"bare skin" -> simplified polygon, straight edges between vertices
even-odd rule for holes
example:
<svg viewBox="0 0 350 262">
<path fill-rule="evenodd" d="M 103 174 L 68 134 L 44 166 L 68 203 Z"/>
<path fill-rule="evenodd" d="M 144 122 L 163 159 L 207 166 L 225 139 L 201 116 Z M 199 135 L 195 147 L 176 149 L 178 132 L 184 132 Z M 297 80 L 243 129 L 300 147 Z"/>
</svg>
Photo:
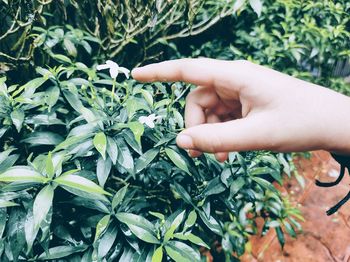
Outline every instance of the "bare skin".
<svg viewBox="0 0 350 262">
<path fill-rule="evenodd" d="M 232 61 L 225 61 L 203 58 L 197 59 L 184 59 L 161 62 L 134 69 L 131 74 L 135 79 L 144 82 L 160 81 L 165 82 L 181 81 L 194 84 L 198 87 L 187 96 L 185 114 L 186 129 L 177 136 L 177 143 L 179 147 L 190 150 L 190 156 L 197 157 L 203 152 L 215 153 L 216 158 L 220 161 L 226 160 L 228 152 L 235 151 L 260 150 L 269 150 L 277 152 L 293 152 L 317 150 L 321 149 L 340 154 L 350 154 L 350 98 L 324 87 L 306 82 L 256 64 L 244 60 Z"/>
</svg>

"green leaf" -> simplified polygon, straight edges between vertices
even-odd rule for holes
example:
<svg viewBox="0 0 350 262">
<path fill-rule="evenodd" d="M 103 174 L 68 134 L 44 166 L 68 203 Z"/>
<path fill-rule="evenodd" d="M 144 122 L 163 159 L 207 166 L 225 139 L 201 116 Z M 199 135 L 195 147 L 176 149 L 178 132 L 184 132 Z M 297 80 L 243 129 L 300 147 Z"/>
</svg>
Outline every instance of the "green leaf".
<svg viewBox="0 0 350 262">
<path fill-rule="evenodd" d="M 245 180 L 244 177 L 239 177 L 233 181 L 230 186 L 230 197 L 234 196 L 236 194 L 242 189 L 245 184 Z"/>
<path fill-rule="evenodd" d="M 94 241 L 95 243 L 98 239 L 103 233 L 107 228 L 109 224 L 111 216 L 109 215 L 105 215 L 105 216 L 101 218 L 99 222 L 97 223 L 95 236 Z"/>
<path fill-rule="evenodd" d="M 117 219 L 122 222 L 128 225 L 135 225 L 150 231 L 155 231 L 154 225 L 149 221 L 145 218 L 141 216 L 130 213 L 120 212 L 116 214 Z"/>
<path fill-rule="evenodd" d="M 69 55 L 70 55 L 74 57 L 78 56 L 77 55 L 77 50 L 75 46 L 68 38 L 64 38 L 63 44 Z"/>
<path fill-rule="evenodd" d="M 120 212 L 116 214 L 117 219 L 123 223 L 125 223 L 136 237 L 148 243 L 158 244 L 160 243 L 158 239 L 154 236 L 155 229 L 153 224 L 149 221 L 143 217 L 141 216 L 130 213 L 129 213 Z"/>
<path fill-rule="evenodd" d="M 22 127 L 24 119 L 24 111 L 20 109 L 17 109 L 12 112 L 11 113 L 11 119 L 16 128 L 18 133 L 19 133 Z"/>
<path fill-rule="evenodd" d="M 144 228 L 134 225 L 131 224 L 127 226 L 129 227 L 129 228 L 136 237 L 144 241 L 145 242 L 153 244 L 158 244 L 161 242 L 154 236 L 152 231 L 145 230 Z"/>
<path fill-rule="evenodd" d="M 185 202 L 189 204 L 194 205 L 192 201 L 192 198 L 191 197 L 185 189 L 186 188 L 184 188 L 179 184 L 175 182 L 172 186 L 173 190 L 175 190 Z"/>
<path fill-rule="evenodd" d="M 213 232 L 218 235 L 222 236 L 223 234 L 222 229 L 220 225 L 216 219 L 213 216 L 207 217 L 204 211 L 199 211 L 199 215 L 202 220 L 207 227 Z"/>
<path fill-rule="evenodd" d="M 61 136 L 57 134 L 52 132 L 36 131 L 37 132 L 32 133 L 22 140 L 22 142 L 31 144 L 32 146 L 47 145 L 57 145 L 63 141 L 64 140 Z"/>
<path fill-rule="evenodd" d="M 200 196 L 203 198 L 205 198 L 211 195 L 215 194 L 219 194 L 225 191 L 226 189 L 225 185 L 221 182 L 221 180 L 219 176 L 218 176 L 209 181 L 207 185 L 201 193 Z"/>
<path fill-rule="evenodd" d="M 233 13 L 236 13 L 237 11 L 241 11 L 240 10 L 243 6 L 245 2 L 245 0 L 236 0 L 233 7 Z"/>
<path fill-rule="evenodd" d="M 0 238 L 2 238 L 6 225 L 7 217 L 7 209 L 5 208 L 0 208 L 0 221 L 2 221 L 2 223 L 0 223 Z"/>
<path fill-rule="evenodd" d="M 163 256 L 163 250 L 162 246 L 161 246 L 157 248 L 153 254 L 152 259 L 152 261 L 150 262 L 162 262 Z"/>
<path fill-rule="evenodd" d="M 5 134 L 8 129 L 8 127 L 2 127 L 4 128 L 0 128 L 0 138 Z"/>
<path fill-rule="evenodd" d="M 275 229 L 277 236 L 279 242 L 282 248 L 283 249 L 285 242 L 285 240 L 283 232 L 281 227 L 276 227 Z"/>
<path fill-rule="evenodd" d="M 11 155 L 4 160 L 0 165 L 0 174 L 8 169 L 13 166 L 18 159 L 20 155 L 18 154 L 13 154 L 15 155 Z"/>
<path fill-rule="evenodd" d="M 171 161 L 179 168 L 186 172 L 187 174 L 192 175 L 189 170 L 185 161 L 179 153 L 178 153 L 174 150 L 170 148 L 165 148 L 165 152 Z"/>
<path fill-rule="evenodd" d="M 17 206 L 18 206 L 18 204 L 13 202 L 0 199 L 0 208 L 10 207 Z"/>
<path fill-rule="evenodd" d="M 137 111 L 142 110 L 144 110 L 148 112 L 150 111 L 147 105 L 143 99 L 139 99 L 135 97 L 127 99 L 127 100 L 125 104 L 126 110 L 127 108 L 128 116 L 129 120 L 131 120 Z"/>
<path fill-rule="evenodd" d="M 258 167 L 254 168 L 249 171 L 249 174 L 253 176 L 257 176 L 265 174 L 271 175 L 281 186 L 283 182 L 282 179 L 282 177 L 280 171 L 269 167 L 264 166 L 266 167 Z"/>
<path fill-rule="evenodd" d="M 112 203 L 112 210 L 113 210 L 121 203 L 122 203 L 123 200 L 127 191 L 128 185 L 126 185 L 119 190 L 117 192 L 113 198 Z"/>
<path fill-rule="evenodd" d="M 165 249 L 168 255 L 176 262 L 189 262 L 200 261 L 200 256 L 199 252 L 195 250 L 191 247 L 184 243 L 177 241 L 169 241 L 165 247 Z"/>
<path fill-rule="evenodd" d="M 159 153 L 159 149 L 157 148 L 152 148 L 142 155 L 136 160 L 135 167 L 135 173 L 138 173 L 148 166 L 155 158 L 158 154 Z"/>
<path fill-rule="evenodd" d="M 14 207 L 10 209 L 10 210 L 6 228 L 6 235 L 7 243 L 10 251 L 10 255 L 12 252 L 13 259 L 8 260 L 10 261 L 19 261 L 17 260 L 24 247 L 26 242 L 24 228 L 26 213 L 24 209 L 19 207 Z"/>
<path fill-rule="evenodd" d="M 164 236 L 164 242 L 167 242 L 168 240 L 173 238 L 175 230 L 178 229 L 179 226 L 182 222 L 184 218 L 185 212 L 185 210 L 178 215 L 177 216 L 171 224 L 169 229 L 166 232 Z"/>
<path fill-rule="evenodd" d="M 80 113 L 82 109 L 84 107 L 77 94 L 76 94 L 72 92 L 67 90 L 63 90 L 63 94 L 64 96 L 67 100 L 71 107 L 75 110 Z"/>
<path fill-rule="evenodd" d="M 93 143 L 96 149 L 101 155 L 104 160 L 106 157 L 107 139 L 104 133 L 103 132 L 99 132 L 94 136 Z"/>
<path fill-rule="evenodd" d="M 128 172 L 131 174 L 134 174 L 134 161 L 132 156 L 128 147 L 125 143 L 123 139 L 118 137 L 116 143 L 117 141 L 118 149 L 119 149 L 117 162 Z"/>
<path fill-rule="evenodd" d="M 107 152 L 114 166 L 116 164 L 118 156 L 118 149 L 117 145 L 115 141 L 112 137 L 108 137 L 107 135 Z"/>
<path fill-rule="evenodd" d="M 185 231 L 190 228 L 194 225 L 197 219 L 197 214 L 195 210 L 192 210 L 189 214 L 185 222 L 184 231 Z"/>
<path fill-rule="evenodd" d="M 139 122 L 135 121 L 136 122 L 129 122 L 128 125 L 129 129 L 133 132 L 135 139 L 140 145 L 141 143 L 141 136 L 143 135 L 144 131 L 144 125 Z"/>
<path fill-rule="evenodd" d="M 28 98 L 32 96 L 37 88 L 41 86 L 42 84 L 46 82 L 47 79 L 43 77 L 39 77 L 39 78 L 32 79 L 32 80 L 28 82 L 24 85 L 18 88 L 17 89 L 12 95 L 12 97 L 16 97 L 19 94 L 24 90 L 26 91 L 21 95 L 24 97 Z"/>
<path fill-rule="evenodd" d="M 290 236 L 294 238 L 296 237 L 296 233 L 294 229 L 291 225 L 291 224 L 286 221 L 283 221 L 283 223 L 285 227 L 286 230 Z"/>
<path fill-rule="evenodd" d="M 259 17 L 260 17 L 263 5 L 262 6 L 262 1 L 260 0 L 249 0 L 250 5 L 253 9 L 254 11 L 258 16 Z"/>
<path fill-rule="evenodd" d="M 23 182 L 43 183 L 47 183 L 47 178 L 43 177 L 41 174 L 27 166 L 16 166 L 9 169 L 0 175 L 0 182 L 18 182 L 16 181 Z"/>
<path fill-rule="evenodd" d="M 142 149 L 140 144 L 136 141 L 134 136 L 130 130 L 128 129 L 124 129 L 122 133 L 123 133 L 123 138 L 124 138 L 126 143 L 136 152 L 140 155 L 142 155 Z"/>
<path fill-rule="evenodd" d="M 104 186 L 109 176 L 112 166 L 112 162 L 109 157 L 104 160 L 102 157 L 100 157 L 97 162 L 97 167 L 96 172 L 99 183 L 101 187 L 105 187 Z"/>
<path fill-rule="evenodd" d="M 67 257 L 75 253 L 79 253 L 84 251 L 89 247 L 86 245 L 81 245 L 79 246 L 58 246 L 50 248 L 47 253 L 45 252 L 44 252 L 37 258 L 40 260 L 50 260 Z"/>
<path fill-rule="evenodd" d="M 202 239 L 197 236 L 196 236 L 191 233 L 187 233 L 183 234 L 182 232 L 180 233 L 178 233 L 174 234 L 174 237 L 178 239 L 185 240 L 187 240 L 197 245 L 205 247 L 209 249 L 211 248 L 202 240 Z"/>
<path fill-rule="evenodd" d="M 57 183 L 57 184 L 69 187 L 83 191 L 90 193 L 102 194 L 111 195 L 111 194 L 107 192 L 93 182 L 81 176 L 70 174 L 68 175 L 62 175 L 57 178 L 53 181 Z"/>
<path fill-rule="evenodd" d="M 153 98 L 152 94 L 149 91 L 142 89 L 140 91 L 147 102 L 152 108 L 153 105 Z"/>
<path fill-rule="evenodd" d="M 103 124 L 96 116 L 93 111 L 85 107 L 81 107 L 83 108 L 80 108 L 80 112 L 82 116 L 83 116 L 87 123 L 89 123 L 95 126 L 99 125 L 100 128 L 103 129 Z"/>
<path fill-rule="evenodd" d="M 87 135 L 73 136 L 69 137 L 65 140 L 56 146 L 54 150 L 52 151 L 55 152 L 64 149 L 66 149 L 72 146 L 78 144 L 76 143 L 81 143 L 85 141 L 87 138 L 91 137 L 91 134 L 85 134 Z"/>
<path fill-rule="evenodd" d="M 253 180 L 264 188 L 273 192 L 278 195 L 279 195 L 279 192 L 278 191 L 271 183 L 264 179 L 259 177 L 251 177 L 252 179 Z"/>
<path fill-rule="evenodd" d="M 34 201 L 33 206 L 33 213 L 34 229 L 38 229 L 42 223 L 46 218 L 52 205 L 52 204 L 54 193 L 53 187 L 51 185 L 47 185 L 38 193 Z"/>
<path fill-rule="evenodd" d="M 52 86 L 54 87 L 50 87 L 45 93 L 46 95 L 45 99 L 48 106 L 48 111 L 51 112 L 51 108 L 56 104 L 59 98 L 60 94 L 60 89 L 56 86 Z"/>
<path fill-rule="evenodd" d="M 72 64 L 72 60 L 68 57 L 61 54 L 53 54 L 52 52 L 51 57 L 59 62 L 63 62 L 65 63 Z"/>
<path fill-rule="evenodd" d="M 53 178 L 55 173 L 54 167 L 52 159 L 52 155 L 51 150 L 48 154 L 48 155 L 46 159 L 46 173 L 48 177 L 49 178 Z"/>
<path fill-rule="evenodd" d="M 166 219 L 164 218 L 166 217 L 162 214 L 158 212 L 149 211 L 149 214 L 153 215 L 153 216 L 158 218 L 162 220 Z"/>
<path fill-rule="evenodd" d="M 118 227 L 116 224 L 116 223 L 111 222 L 108 227 L 106 231 L 100 239 L 98 246 L 98 257 L 101 258 L 105 257 L 109 251 L 112 247 L 117 237 L 118 233 Z"/>
<path fill-rule="evenodd" d="M 208 249 L 210 249 L 210 248 L 202 239 L 195 235 L 191 233 L 189 233 L 187 237 L 188 240 L 193 243 L 197 245 L 199 245 L 204 247 Z"/>
</svg>

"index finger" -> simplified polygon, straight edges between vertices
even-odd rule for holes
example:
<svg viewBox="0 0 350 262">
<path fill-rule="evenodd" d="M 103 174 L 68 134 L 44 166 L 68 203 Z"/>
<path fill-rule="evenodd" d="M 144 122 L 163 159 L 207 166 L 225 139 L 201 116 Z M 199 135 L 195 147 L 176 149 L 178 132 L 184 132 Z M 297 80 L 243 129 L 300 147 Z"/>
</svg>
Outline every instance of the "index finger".
<svg viewBox="0 0 350 262">
<path fill-rule="evenodd" d="M 152 82 L 159 81 L 164 82 L 181 81 L 197 85 L 210 86 L 217 86 L 221 82 L 225 82 L 224 80 L 227 76 L 228 70 L 232 72 L 230 69 L 231 62 L 229 61 L 218 60 L 206 58 L 193 58 L 195 59 L 186 58 L 184 59 L 170 60 L 133 69 L 131 73 L 134 79 L 143 82 Z"/>
</svg>

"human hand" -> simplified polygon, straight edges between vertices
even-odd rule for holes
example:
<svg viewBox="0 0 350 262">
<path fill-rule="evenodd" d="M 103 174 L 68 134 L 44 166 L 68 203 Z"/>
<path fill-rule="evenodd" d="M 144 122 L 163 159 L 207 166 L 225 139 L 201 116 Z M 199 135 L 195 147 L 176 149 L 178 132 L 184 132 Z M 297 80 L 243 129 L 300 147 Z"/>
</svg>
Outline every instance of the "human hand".
<svg viewBox="0 0 350 262">
<path fill-rule="evenodd" d="M 225 61 L 202 58 L 197 59 L 184 59 L 161 62 L 134 69 L 131 74 L 135 79 L 143 82 L 166 81 L 182 81 L 199 86 L 187 95 L 185 114 L 186 129 L 177 136 L 177 143 L 179 147 L 190 150 L 190 155 L 194 157 L 198 156 L 203 152 L 214 152 L 218 161 L 225 161 L 229 151 L 268 150 L 279 152 L 307 151 L 321 149 L 344 154 L 350 154 L 350 98 L 323 87 L 303 81 L 256 64 L 244 60 L 232 61 Z"/>
</svg>

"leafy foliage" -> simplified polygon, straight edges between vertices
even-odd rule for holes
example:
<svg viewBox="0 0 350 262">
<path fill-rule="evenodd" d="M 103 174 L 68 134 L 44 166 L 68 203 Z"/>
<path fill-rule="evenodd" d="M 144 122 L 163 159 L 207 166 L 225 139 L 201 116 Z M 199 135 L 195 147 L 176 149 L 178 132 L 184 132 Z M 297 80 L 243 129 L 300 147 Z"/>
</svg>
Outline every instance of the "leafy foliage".
<svg viewBox="0 0 350 262">
<path fill-rule="evenodd" d="M 243 254 L 250 235 L 259 233 L 257 221 L 264 221 L 262 235 L 269 230 L 275 230 L 281 245 L 285 242 L 285 232 L 294 238 L 300 229 L 301 215 L 273 185 L 283 183 L 283 173 L 290 177 L 293 168 L 290 155 L 265 152 L 230 153 L 229 161 L 222 164 L 206 154 L 194 160 L 175 145 L 175 136 L 184 126 L 182 115 L 185 103 L 184 98 L 192 86 L 177 83 L 170 85 L 160 83 L 142 84 L 122 78 L 112 79 L 102 71 L 96 72 L 96 64 L 110 57 L 130 66 L 165 58 L 188 56 L 205 56 L 226 59 L 247 59 L 347 93 L 348 87 L 335 69 L 349 60 L 349 3 L 345 1 L 272 1 L 268 0 L 172 1 L 79 1 L 14 1 L 0 0 L 0 17 L 4 22 L 0 24 L 0 74 L 4 75 L 0 79 L 0 261 L 169 261 L 200 261 L 203 250 L 209 249 L 216 259 L 231 261 Z M 224 252 L 217 252 L 217 244 Z"/>
<path fill-rule="evenodd" d="M 242 254 L 249 235 L 257 232 L 255 219 L 263 216 L 265 221 L 264 232 L 274 227 L 282 236 L 285 231 L 294 236 L 300 226 L 293 217 L 300 218 L 299 211 L 291 207 L 270 182 L 282 182 L 281 171 L 289 166 L 283 155 L 274 155 L 268 152 L 232 153 L 228 162 L 224 164 L 217 163 L 211 155 L 205 155 L 196 160 L 189 158 L 186 152 L 176 147 L 174 140 L 177 132 L 183 128 L 182 112 L 184 105 L 184 96 L 191 86 L 177 84 L 169 86 L 158 83 L 150 85 L 141 85 L 132 80 L 117 82 L 108 76 L 82 64 L 68 61 L 63 65 L 50 69 L 38 68 L 38 77 L 21 86 L 6 86 L 6 78 L 1 78 L 1 146 L 4 150 L 0 155 L 0 191 L 2 224 L 0 257 L 2 261 L 25 260 L 47 260 L 64 259 L 68 261 L 100 261 L 104 259 L 108 261 L 160 261 L 170 258 L 176 261 L 200 261 L 200 248 L 210 248 L 216 241 L 220 241 L 228 258 L 233 252 L 238 256 Z M 154 127 L 139 122 L 140 117 L 147 117 L 154 113 Z"/>
<path fill-rule="evenodd" d="M 344 77 L 350 75 L 350 52 L 349 48 L 350 34 L 350 1 L 302 1 L 298 0 L 282 1 L 275 1 L 265 0 L 258 16 L 250 6 L 251 2 L 260 2 L 262 1 L 236 1 L 237 14 L 225 20 L 204 38 L 190 39 L 192 49 L 179 42 L 177 56 L 203 56 L 230 60 L 241 59 L 246 59 L 260 64 L 269 66 L 279 71 L 323 85 L 350 95 L 350 86 L 344 81 Z"/>
</svg>

